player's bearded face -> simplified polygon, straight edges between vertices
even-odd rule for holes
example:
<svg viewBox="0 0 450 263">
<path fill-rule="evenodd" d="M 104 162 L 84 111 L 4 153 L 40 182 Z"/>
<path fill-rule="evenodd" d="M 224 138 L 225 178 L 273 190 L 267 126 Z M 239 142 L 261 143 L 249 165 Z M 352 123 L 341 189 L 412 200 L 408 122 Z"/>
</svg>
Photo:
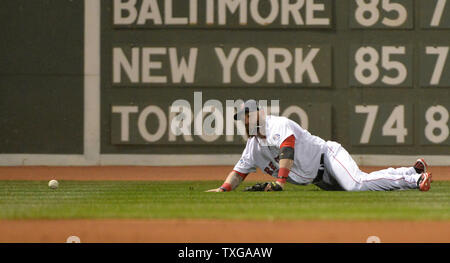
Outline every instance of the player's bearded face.
<svg viewBox="0 0 450 263">
<path fill-rule="evenodd" d="M 259 135 L 260 131 L 259 130 L 260 123 L 259 119 L 259 115 L 258 112 L 251 112 L 245 114 L 245 125 L 247 136 L 251 137 L 254 136 Z"/>
</svg>

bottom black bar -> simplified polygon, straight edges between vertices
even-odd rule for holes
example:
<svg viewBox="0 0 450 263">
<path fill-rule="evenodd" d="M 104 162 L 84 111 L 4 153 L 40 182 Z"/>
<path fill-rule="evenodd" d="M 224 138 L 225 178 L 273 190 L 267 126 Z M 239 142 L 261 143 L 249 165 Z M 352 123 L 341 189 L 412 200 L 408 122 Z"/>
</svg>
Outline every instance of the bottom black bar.
<svg viewBox="0 0 450 263">
<path fill-rule="evenodd" d="M 256 262 L 260 263 L 279 262 L 286 260 L 295 261 L 295 262 L 333 260 L 355 261 L 359 262 L 367 260 L 383 262 L 387 260 L 400 260 L 404 262 L 409 259 L 420 260 L 428 260 L 442 256 L 446 259 L 446 253 L 450 247 L 449 244 L 388 244 L 384 243 L 372 244 L 305 244 L 283 243 L 270 244 L 264 243 L 199 243 L 177 244 L 172 243 L 158 244 L 94 244 L 80 243 L 82 244 L 0 244 L 0 252 L 3 258 L 9 255 L 16 261 L 26 257 L 34 260 L 38 258 L 61 261 L 67 260 L 74 261 L 80 261 L 109 260 L 125 262 L 158 262 L 171 263 L 196 262 L 200 263 L 207 262 Z"/>
</svg>

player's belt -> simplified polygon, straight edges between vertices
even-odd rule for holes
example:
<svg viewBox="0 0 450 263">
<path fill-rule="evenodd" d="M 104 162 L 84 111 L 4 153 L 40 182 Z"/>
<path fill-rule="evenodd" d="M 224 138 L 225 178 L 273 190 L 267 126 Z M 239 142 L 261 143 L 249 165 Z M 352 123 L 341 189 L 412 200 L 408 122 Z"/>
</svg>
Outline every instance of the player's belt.
<svg viewBox="0 0 450 263">
<path fill-rule="evenodd" d="M 320 160 L 320 165 L 318 171 L 318 172 L 315 179 L 313 180 L 313 184 L 317 183 L 322 181 L 324 172 L 325 171 L 324 164 L 324 155 L 322 152 Z"/>
</svg>

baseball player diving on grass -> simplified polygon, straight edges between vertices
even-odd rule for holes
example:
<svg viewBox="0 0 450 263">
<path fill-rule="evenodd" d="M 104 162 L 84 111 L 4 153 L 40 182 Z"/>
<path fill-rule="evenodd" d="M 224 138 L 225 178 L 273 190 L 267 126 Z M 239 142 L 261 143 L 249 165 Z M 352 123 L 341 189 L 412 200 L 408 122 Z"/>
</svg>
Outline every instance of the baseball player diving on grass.
<svg viewBox="0 0 450 263">
<path fill-rule="evenodd" d="M 264 111 L 259 109 L 256 100 L 247 100 L 241 107 L 234 117 L 235 120 L 244 121 L 248 139 L 241 157 L 220 188 L 208 190 L 207 192 L 225 192 L 235 190 L 250 172 L 255 172 L 257 167 L 267 174 L 275 177 L 276 181 L 257 184 L 246 188 L 247 191 L 282 191 L 286 182 L 298 185 L 313 184 L 324 190 L 359 191 L 384 191 L 408 189 L 418 189 L 422 191 L 428 191 L 432 182 L 431 175 L 428 171 L 428 166 L 424 159 L 418 159 L 412 167 L 390 168 L 370 173 L 366 173 L 360 170 L 358 166 L 347 151 L 339 143 L 332 141 L 326 141 L 316 136 L 312 135 L 295 122 L 285 117 L 265 115 Z"/>
</svg>

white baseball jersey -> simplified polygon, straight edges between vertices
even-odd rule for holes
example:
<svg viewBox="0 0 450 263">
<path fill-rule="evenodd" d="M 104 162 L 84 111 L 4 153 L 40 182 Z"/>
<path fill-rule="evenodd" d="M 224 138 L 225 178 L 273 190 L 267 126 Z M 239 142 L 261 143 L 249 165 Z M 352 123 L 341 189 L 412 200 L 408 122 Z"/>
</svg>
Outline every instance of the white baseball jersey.
<svg viewBox="0 0 450 263">
<path fill-rule="evenodd" d="M 285 117 L 271 116 L 267 116 L 265 126 L 266 138 L 263 139 L 256 136 L 248 139 L 246 146 L 240 159 L 233 169 L 244 174 L 255 172 L 257 167 L 267 174 L 276 177 L 278 176 L 280 147 L 284 140 L 293 134 L 295 137 L 295 148 L 294 163 L 290 171 L 287 181 L 296 184 L 308 184 L 312 182 L 316 176 L 320 165 L 320 159 L 321 155 L 326 149 L 326 142 L 321 138 L 312 135 L 295 122 Z"/>
</svg>

